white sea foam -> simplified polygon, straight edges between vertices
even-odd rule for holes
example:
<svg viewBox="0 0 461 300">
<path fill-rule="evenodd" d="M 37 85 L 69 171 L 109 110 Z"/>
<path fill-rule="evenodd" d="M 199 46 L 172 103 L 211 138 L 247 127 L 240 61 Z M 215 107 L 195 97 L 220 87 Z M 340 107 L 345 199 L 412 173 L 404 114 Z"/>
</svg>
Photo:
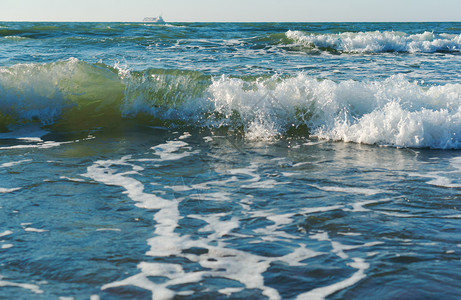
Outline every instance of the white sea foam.
<svg viewBox="0 0 461 300">
<path fill-rule="evenodd" d="M 171 255 L 180 255 L 183 247 L 188 247 L 190 240 L 186 237 L 182 237 L 174 231 L 180 218 L 178 207 L 178 201 L 172 200 L 166 200 L 153 194 L 144 192 L 144 187 L 141 182 L 129 176 L 136 175 L 141 168 L 130 162 L 131 157 L 127 156 L 119 160 L 99 161 L 95 162 L 93 166 L 88 167 L 88 171 L 84 176 L 91 178 L 96 181 L 109 185 L 121 186 L 126 189 L 126 193 L 139 207 L 160 210 L 153 216 L 156 223 L 154 237 L 148 240 L 148 243 L 151 247 L 147 254 L 156 257 L 167 257 Z M 170 299 L 176 294 L 167 287 L 170 282 L 163 284 L 156 284 L 147 279 L 147 276 L 161 276 L 166 277 L 179 284 L 200 280 L 201 274 L 184 274 L 180 265 L 164 264 L 141 263 L 139 266 L 141 273 L 121 281 L 105 285 L 101 288 L 104 289 L 126 285 L 133 285 L 150 290 L 153 292 L 153 299 Z M 176 160 L 191 155 L 186 147 L 187 143 L 180 141 L 172 141 L 153 149 L 157 152 L 168 154 L 163 158 Z M 133 171 L 129 171 L 121 173 L 116 173 L 117 166 L 131 167 Z M 171 158 L 171 153 L 181 149 L 186 152 L 183 156 Z"/>
<path fill-rule="evenodd" d="M 285 79 L 271 78 L 249 83 L 241 79 L 222 77 L 214 81 L 208 89 L 213 106 L 213 110 L 225 118 L 217 120 L 219 125 L 232 125 L 237 111 L 248 138 L 269 140 L 282 134 L 289 126 L 305 124 L 310 128 L 313 135 L 322 139 L 337 140 L 360 143 L 386 145 L 398 147 L 425 147 L 447 149 L 461 149 L 461 84 L 425 87 L 417 82 L 411 82 L 401 75 L 393 76 L 383 81 L 358 82 L 350 80 L 341 82 L 334 82 L 330 80 L 318 80 L 301 73 L 294 77 Z"/>
<path fill-rule="evenodd" d="M 10 162 L 1 164 L 0 167 L 1 168 L 7 168 L 15 166 L 23 163 L 33 161 L 29 159 L 25 159 L 27 160 L 22 160 Z"/>
<path fill-rule="evenodd" d="M 242 186 L 263 183 L 264 179 L 258 171 L 261 165 L 254 161 L 250 165 L 227 169 L 219 175 L 227 175 L 228 180 L 214 180 L 180 187 L 176 185 L 165 187 L 185 196 L 176 197 L 172 200 L 163 199 L 163 194 L 156 191 L 146 193 L 144 183 L 156 180 L 148 177 L 142 181 L 144 166 L 137 165 L 140 161 L 128 156 L 119 159 L 94 162 L 87 170 L 85 176 L 103 184 L 123 187 L 126 195 L 142 208 L 151 209 L 155 225 L 151 236 L 146 242 L 150 248 L 145 254 L 154 258 L 148 262 L 138 263 L 139 274 L 104 285 L 101 289 L 108 289 L 126 286 L 135 286 L 152 292 L 153 299 L 170 299 L 176 296 L 189 296 L 195 291 L 185 289 L 179 292 L 175 291 L 175 286 L 194 283 L 205 284 L 211 278 L 221 278 L 235 281 L 236 286 L 229 287 L 223 286 L 217 291 L 228 297 L 245 289 L 259 289 L 261 294 L 271 299 L 281 299 L 279 292 L 265 282 L 265 274 L 277 261 L 292 266 L 306 267 L 308 259 L 329 254 L 341 263 L 356 270 L 349 278 L 341 278 L 335 283 L 300 294 L 298 299 L 323 299 L 336 292 L 354 285 L 366 277 L 366 270 L 370 267 L 364 258 L 357 257 L 357 252 L 383 244 L 379 241 L 341 244 L 341 239 L 355 240 L 359 233 L 338 233 L 343 237 L 333 238 L 326 232 L 309 232 L 308 237 L 323 244 L 322 252 L 314 251 L 304 244 L 302 236 L 285 230 L 305 215 L 338 210 L 358 213 L 369 210 L 366 205 L 387 201 L 386 199 L 362 201 L 348 204 L 314 207 L 301 207 L 296 211 L 280 213 L 276 207 L 259 210 L 254 207 L 253 196 L 247 195 L 241 199 L 237 209 L 241 207 L 244 218 L 263 219 L 266 227 L 246 228 L 245 234 L 239 232 L 242 226 L 239 212 L 231 215 L 226 212 L 207 212 L 181 215 L 181 201 L 192 199 L 212 201 L 238 201 L 225 191 L 216 191 L 216 189 L 238 181 Z M 288 240 L 291 244 L 286 255 L 276 256 L 257 255 L 248 250 L 234 249 L 233 240 L 247 238 L 253 244 L 276 241 L 284 245 Z M 152 148 L 152 155 L 156 157 L 166 153 L 184 153 L 184 156 L 173 158 L 179 161 L 194 154 L 194 147 L 184 141 L 187 137 L 175 139 Z M 195 224 L 202 224 L 195 230 L 198 235 L 192 236 L 180 233 L 185 223 L 181 223 L 181 219 L 193 219 Z M 358 193 L 365 196 L 373 196 L 384 191 L 373 189 L 364 189 L 352 187 L 339 188 L 339 192 Z M 152 160 L 144 160 L 143 163 L 154 162 L 153 168 L 161 164 L 160 159 L 156 158 Z M 326 186 L 326 190 L 338 192 L 335 186 Z M 170 163 L 171 156 L 165 155 L 166 164 Z M 192 192 L 200 189 L 204 194 Z M 151 277 L 162 277 L 162 280 L 156 280 Z M 188 269 L 188 262 L 195 265 Z M 201 251 L 189 251 L 192 249 L 201 249 Z"/>
<path fill-rule="evenodd" d="M 127 74 L 113 74 L 113 68 L 95 66 L 76 59 L 65 61 L 42 65 L 35 64 L 21 65 L 0 69 L 0 86 L 4 91 L 0 107 L 1 113 L 23 121 L 40 120 L 43 125 L 58 122 L 63 113 L 73 109 L 72 114 L 88 113 L 74 108 L 79 107 L 90 109 L 91 99 L 100 99 L 102 112 L 114 114 L 114 106 L 120 108 L 120 117 L 134 118 L 141 113 L 198 126 L 227 127 L 241 131 L 249 140 L 274 140 L 285 134 L 291 127 L 307 126 L 311 135 L 322 139 L 403 147 L 424 147 L 446 149 L 461 149 L 461 87 L 460 83 L 426 86 L 420 82 L 412 82 L 399 74 L 380 81 L 343 81 L 321 80 L 303 73 L 294 74 L 288 77 L 278 75 L 252 79 L 223 76 L 212 78 L 204 78 L 203 74 L 178 70 L 147 72 L 144 76 L 125 68 Z M 449 43 L 459 52 L 459 36 L 429 34 L 407 35 L 399 33 L 349 33 L 334 35 L 310 35 L 291 31 L 286 34 L 300 41 L 312 39 L 353 51 L 387 51 L 386 49 L 407 49 L 401 51 L 432 51 L 432 46 L 439 50 L 450 49 Z M 188 136 L 186 132 L 182 137 L 154 150 L 161 156 L 179 160 L 185 151 L 174 152 Z M 61 144 L 35 140 L 36 144 L 8 146 L 0 149 L 41 148 L 55 147 Z M 104 123 L 105 118 L 99 114 L 93 117 Z M 12 136 L 1 133 L 0 138 Z M 90 83 L 93 74 L 97 80 Z"/>
<path fill-rule="evenodd" d="M 352 209 L 347 208 L 343 209 L 344 211 L 359 212 L 363 212 L 370 211 L 370 209 L 363 207 L 366 205 L 374 204 L 379 203 L 391 201 L 392 200 L 386 199 L 382 199 L 378 200 L 372 200 L 357 202 L 351 204 L 352 208 Z"/>
<path fill-rule="evenodd" d="M 61 145 L 66 143 L 64 142 L 58 142 L 46 141 L 46 142 L 35 144 L 20 145 L 10 146 L 0 147 L 0 150 L 5 150 L 24 149 L 28 149 L 35 148 L 46 149 L 60 146 Z"/>
<path fill-rule="evenodd" d="M 9 127 L 9 132 L 0 132 L 0 139 L 16 139 L 24 141 L 35 142 L 42 142 L 44 141 L 40 138 L 45 135 L 49 132 L 33 124 L 27 126 L 21 125 L 23 126 L 15 125 L 17 126 L 11 125 Z"/>
<path fill-rule="evenodd" d="M 275 223 L 264 228 L 260 228 L 253 230 L 255 233 L 260 234 L 263 241 L 267 241 L 271 242 L 285 240 L 285 239 L 292 240 L 296 240 L 300 238 L 300 237 L 286 232 L 282 229 L 284 225 L 290 224 L 294 221 L 293 219 L 294 213 L 291 213 L 280 215 L 275 214 L 269 211 L 257 211 L 253 212 L 248 212 L 254 217 L 264 217 Z"/>
<path fill-rule="evenodd" d="M 332 49 L 343 52 L 352 53 L 368 53 L 391 52 L 408 52 L 412 53 L 423 52 L 433 53 L 438 51 L 451 52 L 457 52 L 461 51 L 461 35 L 453 34 L 436 34 L 429 32 L 425 32 L 421 34 L 407 34 L 400 32 L 382 32 L 378 31 L 370 32 L 357 32 L 359 33 L 350 32 L 334 34 L 313 34 L 290 30 L 286 32 L 286 36 L 295 43 L 310 47 L 321 49 Z"/>
<path fill-rule="evenodd" d="M 160 156 L 160 161 L 173 160 L 179 160 L 183 158 L 192 155 L 198 152 L 184 151 L 185 150 L 191 150 L 187 143 L 181 140 L 183 139 L 187 138 L 187 134 L 183 136 L 179 137 L 180 140 L 167 141 L 167 143 L 150 148 L 155 151 L 156 154 Z"/>
<path fill-rule="evenodd" d="M 136 206 L 148 209 L 159 209 L 172 206 L 170 202 L 153 194 L 147 193 L 144 192 L 144 185 L 139 181 L 128 176 L 129 175 L 139 174 L 136 170 L 120 173 L 116 173 L 116 169 L 110 168 L 118 165 L 125 166 L 130 166 L 134 169 L 136 169 L 134 165 L 128 162 L 131 157 L 127 156 L 119 160 L 97 161 L 91 166 L 87 168 L 87 173 L 82 175 L 85 176 L 108 185 L 120 186 L 126 188 L 126 194 L 137 203 Z"/>
<path fill-rule="evenodd" d="M 251 189 L 255 188 L 262 189 L 272 189 L 279 185 L 282 185 L 287 183 L 276 182 L 278 181 L 271 179 L 267 179 L 256 183 L 252 183 L 247 185 L 243 185 L 240 187 L 244 188 L 248 188 Z"/>
<path fill-rule="evenodd" d="M 354 285 L 366 277 L 365 271 L 369 268 L 369 264 L 362 258 L 357 257 L 353 257 L 351 262 L 347 263 L 349 266 L 358 270 L 350 277 L 339 282 L 323 287 L 316 288 L 308 292 L 298 295 L 296 299 L 302 300 L 307 299 L 323 299 L 336 292 Z M 347 260 L 349 259 L 349 255 L 344 252 L 345 251 L 363 247 L 372 247 L 384 243 L 379 241 L 371 242 L 359 245 L 344 245 L 336 241 L 331 240 L 327 232 L 319 232 L 310 236 L 311 239 L 315 239 L 319 241 L 326 241 L 331 243 L 332 248 L 332 252 L 336 254 L 340 259 Z"/>
<path fill-rule="evenodd" d="M 231 294 L 239 292 L 243 290 L 243 288 L 222 288 L 224 289 L 220 289 L 219 292 L 220 293 L 227 296 L 228 298 Z"/>
<path fill-rule="evenodd" d="M 9 230 L 7 230 L 2 233 L 0 233 L 0 237 L 7 236 L 7 235 L 11 235 L 13 232 Z"/>
<path fill-rule="evenodd" d="M 377 189 L 360 188 L 354 187 L 334 186 L 328 186 L 310 185 L 321 190 L 328 191 L 338 192 L 354 194 L 360 194 L 369 196 L 381 193 L 384 191 Z"/>
<path fill-rule="evenodd" d="M 314 213 L 330 211 L 335 210 L 341 209 L 345 206 L 341 205 L 332 205 L 334 206 L 316 207 L 304 208 L 300 209 L 300 213 L 306 214 L 310 214 Z"/>
<path fill-rule="evenodd" d="M 461 214 L 456 214 L 458 215 L 449 215 L 442 217 L 444 218 L 448 218 L 461 219 Z"/>
<path fill-rule="evenodd" d="M 215 192 L 213 193 L 209 192 L 205 192 L 203 193 L 199 193 L 191 194 L 189 198 L 203 201 L 227 201 L 231 200 L 231 194 L 227 192 Z"/>
<path fill-rule="evenodd" d="M 46 232 L 49 230 L 35 228 L 31 227 L 27 227 L 23 229 L 28 232 L 32 232 L 41 233 Z"/>
<path fill-rule="evenodd" d="M 244 168 L 240 168 L 230 169 L 226 170 L 226 173 L 233 175 L 241 175 L 251 177 L 251 179 L 244 180 L 244 182 L 260 182 L 261 178 L 257 171 L 258 167 L 258 163 L 252 162 L 249 167 Z"/>
<path fill-rule="evenodd" d="M 386 211 L 379 210 L 375 210 L 375 212 L 386 215 L 394 217 L 403 218 L 412 218 L 415 216 L 410 214 L 405 214 L 396 212 Z"/>
<path fill-rule="evenodd" d="M 328 296 L 338 291 L 346 288 L 355 284 L 366 277 L 365 270 L 369 269 L 369 264 L 365 262 L 360 258 L 353 258 L 354 262 L 348 264 L 358 270 L 350 277 L 342 281 L 325 287 L 317 288 L 306 293 L 300 295 L 295 299 L 300 300 L 317 300 L 324 299 Z"/>
<path fill-rule="evenodd" d="M 0 194 L 5 193 L 11 193 L 15 191 L 22 189 L 20 188 L 0 188 Z"/>
<path fill-rule="evenodd" d="M 21 41 L 29 39 L 27 37 L 15 36 L 4 36 L 4 38 L 9 40 L 16 41 Z"/>
<path fill-rule="evenodd" d="M 66 180 L 74 182 L 84 182 L 85 180 L 78 178 L 72 178 L 65 176 L 60 176 L 60 178 Z"/>
<path fill-rule="evenodd" d="M 347 232 L 338 232 L 338 234 L 346 236 L 359 236 L 363 235 L 361 233 Z"/>
<path fill-rule="evenodd" d="M 37 294 L 42 294 L 43 292 L 38 285 L 25 283 L 19 283 L 3 280 L 3 276 L 0 275 L 0 287 L 9 287 L 7 286 L 13 287 L 17 287 L 32 291 L 33 292 Z"/>
<path fill-rule="evenodd" d="M 461 175 L 461 157 L 456 157 L 451 159 L 450 160 L 450 168 L 443 171 L 438 172 L 414 173 L 409 173 L 410 176 L 432 179 L 426 182 L 428 184 L 441 187 L 450 188 L 461 188 L 461 180 L 459 179 Z"/>
<path fill-rule="evenodd" d="M 150 248 L 146 255 L 157 257 L 183 257 L 192 262 L 200 265 L 203 269 L 186 271 L 180 264 L 143 262 L 138 265 L 140 273 L 122 280 L 104 285 L 101 289 L 107 289 L 130 285 L 139 287 L 151 291 L 154 299 L 169 299 L 177 295 L 190 295 L 194 292 L 186 290 L 179 292 L 174 292 L 170 286 L 198 282 L 211 277 L 229 279 L 240 283 L 243 287 L 233 288 L 222 288 L 218 291 L 227 297 L 244 289 L 260 289 L 262 294 L 270 299 L 281 299 L 278 291 L 265 284 L 263 275 L 274 262 L 280 261 L 292 266 L 305 266 L 305 260 L 324 254 L 307 248 L 302 243 L 287 255 L 276 257 L 269 257 L 257 255 L 230 247 L 226 241 L 229 237 L 242 238 L 250 236 L 233 232 L 240 228 L 240 222 L 237 216 L 230 217 L 225 213 L 191 214 L 186 217 L 199 220 L 205 223 L 199 230 L 201 238 L 193 239 L 188 235 L 182 235 L 176 230 L 182 217 L 179 210 L 179 204 L 184 198 L 173 200 L 158 199 L 158 211 L 154 213 L 154 219 L 156 223 L 153 237 L 146 240 Z M 154 195 L 142 191 L 143 187 L 140 181 L 133 179 L 133 175 L 142 175 L 135 171 L 134 161 L 129 157 L 124 157 L 119 160 L 98 161 L 88 168 L 86 176 L 104 184 L 120 186 L 126 189 L 126 194 L 137 203 L 144 203 L 146 198 L 151 199 Z M 263 238 L 273 236 L 292 240 L 296 237 L 283 231 L 283 227 L 293 222 L 294 213 L 281 215 L 260 211 L 260 216 L 274 222 L 258 234 Z M 256 183 L 262 179 L 256 176 L 258 165 L 253 163 L 249 167 L 229 170 L 229 175 L 244 176 L 243 182 Z M 192 153 L 194 151 L 185 143 L 170 143 L 168 149 L 174 149 Z M 209 201 L 229 200 L 229 198 L 215 193 L 209 193 Z M 222 181 L 213 181 L 206 184 L 201 188 L 209 188 L 226 184 Z M 119 174 L 116 170 L 118 166 L 131 167 L 132 171 L 126 171 Z M 193 248 L 207 249 L 202 253 L 191 253 L 185 250 Z M 251 196 L 241 200 L 243 206 L 251 205 Z M 149 277 L 159 277 L 166 278 L 161 283 L 152 281 Z M 191 186 L 184 189 L 174 189 L 180 191 L 189 191 L 195 187 Z M 332 208 L 318 208 L 311 211 L 324 211 Z M 154 208 L 152 204 L 145 208 Z M 253 233 L 259 233 L 257 229 Z"/>
</svg>

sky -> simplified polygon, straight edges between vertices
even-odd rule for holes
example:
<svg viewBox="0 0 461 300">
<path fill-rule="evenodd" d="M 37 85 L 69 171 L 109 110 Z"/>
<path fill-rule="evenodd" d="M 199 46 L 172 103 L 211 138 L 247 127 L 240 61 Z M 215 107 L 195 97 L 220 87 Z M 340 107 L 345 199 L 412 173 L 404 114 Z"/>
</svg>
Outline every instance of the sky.
<svg viewBox="0 0 461 300">
<path fill-rule="evenodd" d="M 0 0 L 0 21 L 85 21 L 116 22 L 141 21 L 145 17 L 162 15 L 167 22 L 335 22 L 358 21 L 368 22 L 381 21 L 412 22 L 417 21 L 461 21 L 461 0 L 114 0 Z"/>
</svg>

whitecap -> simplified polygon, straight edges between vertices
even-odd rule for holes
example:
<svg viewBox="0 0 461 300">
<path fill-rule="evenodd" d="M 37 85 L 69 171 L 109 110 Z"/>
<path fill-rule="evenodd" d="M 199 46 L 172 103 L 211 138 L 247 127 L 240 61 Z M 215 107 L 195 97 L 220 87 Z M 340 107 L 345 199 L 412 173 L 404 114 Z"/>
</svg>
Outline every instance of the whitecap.
<svg viewBox="0 0 461 300">
<path fill-rule="evenodd" d="M 37 294 L 42 294 L 43 292 L 38 285 L 25 283 L 19 283 L 3 280 L 3 276 L 0 275 L 0 287 L 9 287 L 7 286 L 13 287 L 17 287 L 29 290 Z"/>
<path fill-rule="evenodd" d="M 15 191 L 22 189 L 20 188 L 0 188 L 0 194 L 3 193 L 11 193 Z"/>
<path fill-rule="evenodd" d="M 390 31 L 379 32 L 381 31 L 365 32 L 348 32 L 333 34 L 318 34 L 306 33 L 299 31 L 291 31 L 286 31 L 286 37 L 296 44 L 302 45 L 308 48 L 314 48 L 322 50 L 334 50 L 349 53 L 375 53 L 388 52 L 433 53 L 438 51 L 451 52 L 457 52 L 461 51 L 461 35 L 444 33 L 438 34 L 427 32 L 416 34 L 408 34 L 401 32 Z"/>
<path fill-rule="evenodd" d="M 22 160 L 10 162 L 1 164 L 0 167 L 1 168 L 7 168 L 15 166 L 23 163 L 33 161 L 30 159 L 25 159 L 27 160 Z"/>
<path fill-rule="evenodd" d="M 7 230 L 2 233 L 0 233 L 0 237 L 7 236 L 7 235 L 11 235 L 13 232 L 11 230 Z"/>
</svg>

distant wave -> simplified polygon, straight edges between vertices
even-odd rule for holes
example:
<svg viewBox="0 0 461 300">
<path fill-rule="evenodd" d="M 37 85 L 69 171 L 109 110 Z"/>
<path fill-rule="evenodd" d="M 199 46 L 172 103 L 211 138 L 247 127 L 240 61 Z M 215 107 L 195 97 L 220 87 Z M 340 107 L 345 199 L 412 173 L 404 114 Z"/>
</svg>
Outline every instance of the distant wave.
<svg viewBox="0 0 461 300">
<path fill-rule="evenodd" d="M 149 124 L 158 122 L 175 126 L 190 126 L 225 129 L 243 135 L 247 138 L 269 140 L 291 135 L 309 135 L 324 139 L 401 147 L 424 147 L 444 149 L 461 149 L 461 84 L 450 84 L 426 87 L 417 82 L 410 82 L 404 76 L 396 75 L 381 81 L 340 81 L 322 80 L 300 73 L 294 76 L 238 77 L 225 76 L 211 77 L 198 72 L 182 70 L 150 69 L 142 71 L 132 71 L 100 64 L 92 64 L 74 59 L 46 64 L 22 64 L 0 69 L 0 129 L 6 130 L 10 125 L 34 122 L 55 130 L 75 130 L 119 126 L 126 120 Z"/>
<path fill-rule="evenodd" d="M 290 31 L 285 32 L 289 42 L 297 46 L 304 47 L 304 50 L 315 49 L 325 51 L 336 51 L 346 53 L 370 53 L 393 52 L 423 53 L 446 52 L 461 52 L 461 35 L 444 33 L 438 34 L 427 32 L 419 34 L 408 34 L 400 32 L 382 32 L 378 31 L 370 32 L 349 32 L 333 34 L 321 34 L 307 33 L 300 31 Z"/>
</svg>

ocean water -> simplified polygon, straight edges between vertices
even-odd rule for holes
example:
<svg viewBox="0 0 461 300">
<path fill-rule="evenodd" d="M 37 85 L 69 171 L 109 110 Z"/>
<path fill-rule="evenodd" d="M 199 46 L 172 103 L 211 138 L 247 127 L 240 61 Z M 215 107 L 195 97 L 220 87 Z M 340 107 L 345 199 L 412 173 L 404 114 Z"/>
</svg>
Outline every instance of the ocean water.
<svg viewBox="0 0 461 300">
<path fill-rule="evenodd" d="M 136 23 L 0 23 L 0 299 L 459 299 L 461 289 L 461 23 L 174 23 L 163 25 Z"/>
</svg>

